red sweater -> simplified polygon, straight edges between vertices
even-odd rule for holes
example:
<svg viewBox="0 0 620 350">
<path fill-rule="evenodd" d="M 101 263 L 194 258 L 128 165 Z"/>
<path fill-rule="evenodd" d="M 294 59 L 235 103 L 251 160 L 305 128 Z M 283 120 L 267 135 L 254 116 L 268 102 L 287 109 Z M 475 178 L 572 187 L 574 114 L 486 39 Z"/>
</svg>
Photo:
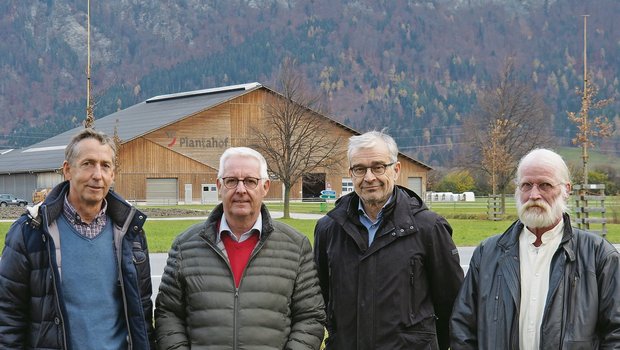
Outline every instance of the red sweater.
<svg viewBox="0 0 620 350">
<path fill-rule="evenodd" d="M 259 239 L 259 234 L 254 233 L 246 240 L 242 242 L 238 242 L 231 238 L 229 234 L 222 234 L 221 238 L 226 250 L 227 255 L 231 266 L 236 287 L 239 287 L 240 281 L 251 254 Z"/>
</svg>

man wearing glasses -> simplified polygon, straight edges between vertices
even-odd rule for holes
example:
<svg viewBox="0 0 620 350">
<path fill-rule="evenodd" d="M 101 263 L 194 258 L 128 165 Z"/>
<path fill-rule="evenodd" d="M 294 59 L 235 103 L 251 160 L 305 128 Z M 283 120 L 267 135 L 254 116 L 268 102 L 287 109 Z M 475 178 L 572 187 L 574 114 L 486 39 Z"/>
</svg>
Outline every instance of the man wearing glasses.
<svg viewBox="0 0 620 350">
<path fill-rule="evenodd" d="M 455 304 L 451 320 L 451 349 L 620 349 L 620 255 L 613 245 L 600 236 L 572 227 L 567 211 L 568 198 L 571 188 L 569 170 L 560 155 L 548 149 L 535 149 L 522 158 L 518 166 L 515 195 L 519 219 L 502 234 L 486 239 L 475 249 L 465 281 Z"/>
<path fill-rule="evenodd" d="M 400 173 L 401 163 L 397 161 L 398 152 L 397 145 L 389 135 L 375 130 L 361 135 L 350 137 L 348 151 L 349 171 L 353 178 L 355 191 L 339 199 L 334 209 L 318 222 L 315 228 L 315 258 L 328 318 L 326 348 L 330 350 L 421 349 L 447 349 L 449 340 L 448 323 L 453 303 L 463 278 L 458 252 L 452 240 L 452 230 L 446 220 L 428 209 L 417 194 L 406 188 L 395 185 Z"/>
<path fill-rule="evenodd" d="M 309 240 L 291 227 L 271 219 L 269 212 L 262 202 L 270 187 L 265 158 L 259 153 L 247 147 L 228 148 L 220 158 L 217 187 L 223 201 L 212 212 L 205 223 L 195 225 L 177 237 L 171 247 L 156 301 L 155 321 L 158 349 L 182 349 L 197 348 L 220 349 L 319 349 L 324 335 L 325 313 Z"/>
</svg>

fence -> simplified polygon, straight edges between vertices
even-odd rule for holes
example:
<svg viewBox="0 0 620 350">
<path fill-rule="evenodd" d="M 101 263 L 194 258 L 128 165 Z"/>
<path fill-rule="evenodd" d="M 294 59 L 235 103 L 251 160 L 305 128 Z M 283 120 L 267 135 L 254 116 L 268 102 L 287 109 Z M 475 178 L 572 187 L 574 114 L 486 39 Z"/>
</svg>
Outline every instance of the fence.
<svg viewBox="0 0 620 350">
<path fill-rule="evenodd" d="M 607 229 L 606 225 L 607 221 L 605 216 L 606 212 L 605 205 L 605 184 L 581 184 L 573 186 L 575 204 L 573 220 L 573 226 L 596 233 L 603 236 L 607 235 Z M 593 230 L 595 224 L 601 230 Z"/>
</svg>

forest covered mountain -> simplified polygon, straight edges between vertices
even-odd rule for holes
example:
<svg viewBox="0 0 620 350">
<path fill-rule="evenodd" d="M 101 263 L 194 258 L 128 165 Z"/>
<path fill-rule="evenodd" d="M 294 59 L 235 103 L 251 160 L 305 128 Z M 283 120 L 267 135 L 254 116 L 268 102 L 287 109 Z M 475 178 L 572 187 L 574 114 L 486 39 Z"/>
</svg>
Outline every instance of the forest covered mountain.
<svg viewBox="0 0 620 350">
<path fill-rule="evenodd" d="M 567 111 L 579 112 L 582 99 L 574 91 L 583 85 L 583 14 L 588 14 L 588 66 L 601 98 L 616 98 L 602 112 L 620 128 L 620 26 L 616 20 L 620 10 L 619 0 L 356 0 L 119 0 L 111 1 L 91 1 L 91 55 L 96 117 L 101 117 L 156 95 L 257 81 L 270 86 L 284 57 L 293 57 L 311 86 L 327 95 L 330 116 L 360 131 L 387 127 L 404 152 L 432 166 L 449 162 L 463 141 L 462 122 L 474 110 L 479 92 L 494 83 L 508 57 L 514 57 L 521 80 L 540 93 L 549 108 L 548 121 L 556 145 L 569 145 L 577 129 L 568 120 Z M 0 149 L 29 145 L 80 124 L 85 116 L 87 41 L 87 0 L 78 0 L 0 1 L 0 145 Z M 599 144 L 604 152 L 620 154 L 620 137 L 617 132 Z"/>
</svg>

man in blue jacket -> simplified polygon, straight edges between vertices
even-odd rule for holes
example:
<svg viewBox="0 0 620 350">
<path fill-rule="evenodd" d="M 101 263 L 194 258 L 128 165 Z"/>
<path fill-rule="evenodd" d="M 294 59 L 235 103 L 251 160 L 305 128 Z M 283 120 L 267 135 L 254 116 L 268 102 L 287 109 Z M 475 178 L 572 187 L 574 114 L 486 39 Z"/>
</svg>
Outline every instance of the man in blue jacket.
<svg viewBox="0 0 620 350">
<path fill-rule="evenodd" d="M 112 138 L 91 129 L 84 129 L 73 138 L 65 150 L 65 160 L 62 168 L 66 181 L 55 187 L 43 203 L 31 208 L 12 225 L 7 235 L 0 265 L 0 349 L 151 349 L 152 315 L 150 269 L 146 238 L 142 227 L 146 217 L 109 189 L 113 182 L 116 148 Z"/>
<path fill-rule="evenodd" d="M 572 227 L 567 211 L 567 202 L 571 187 L 569 172 L 565 163 L 557 153 L 546 149 L 535 149 L 522 158 L 518 166 L 515 195 L 519 218 L 505 233 L 486 239 L 475 249 L 463 286 L 455 303 L 450 325 L 451 335 L 451 348 L 455 350 L 468 349 L 620 349 L 620 255 L 613 245 L 600 236 Z"/>
</svg>

